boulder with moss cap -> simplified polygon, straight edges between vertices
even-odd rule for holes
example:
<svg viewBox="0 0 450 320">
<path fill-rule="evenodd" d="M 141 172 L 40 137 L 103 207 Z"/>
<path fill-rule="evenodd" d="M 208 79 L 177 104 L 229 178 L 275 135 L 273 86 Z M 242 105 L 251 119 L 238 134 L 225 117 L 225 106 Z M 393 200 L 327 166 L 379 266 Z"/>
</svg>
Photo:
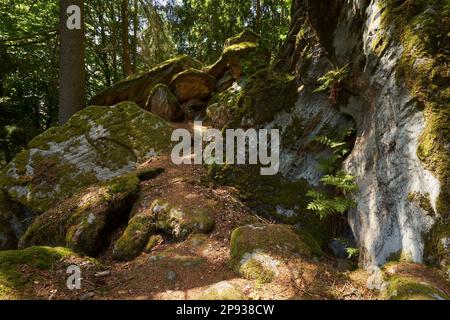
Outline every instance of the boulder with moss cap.
<svg viewBox="0 0 450 320">
<path fill-rule="evenodd" d="M 154 201 L 152 208 L 154 216 L 156 228 L 180 240 L 185 240 L 190 235 L 194 233 L 201 233 L 206 234 L 211 232 L 215 226 L 215 221 L 210 217 L 205 209 L 195 208 L 196 209 L 188 208 L 184 208 L 172 205 L 164 200 L 159 199 Z"/>
<path fill-rule="evenodd" d="M 89 105 L 103 105 L 110 106 L 125 101 L 132 101 L 139 105 L 141 108 L 145 108 L 149 96 L 154 87 L 158 84 L 169 84 L 174 76 L 179 73 L 190 68 L 201 68 L 203 64 L 185 55 L 182 55 L 168 60 L 158 65 L 147 71 L 135 74 L 117 83 L 110 87 L 105 89 L 90 100 Z"/>
<path fill-rule="evenodd" d="M 382 278 L 381 295 L 381 299 L 392 300 L 449 300 L 450 288 L 448 281 L 437 271 L 423 265 L 411 263 L 399 262 L 391 262 L 384 266 L 381 273 Z"/>
<path fill-rule="evenodd" d="M 12 248 L 26 227 L 26 223 L 36 216 L 47 211 L 56 203 L 80 189 L 133 171 L 139 162 L 157 155 L 168 148 L 171 144 L 170 138 L 171 132 L 170 128 L 164 120 L 140 108 L 132 102 L 125 102 L 112 107 L 96 106 L 89 107 L 76 114 L 62 127 L 50 129 L 32 140 L 27 149 L 23 151 L 8 165 L 0 172 L 1 191 L 0 226 L 0 249 Z"/>
<path fill-rule="evenodd" d="M 285 225 L 254 224 L 245 226 L 234 230 L 231 237 L 231 265 L 236 272 L 247 279 L 256 280 L 261 283 L 268 283 L 273 281 L 277 274 L 277 268 L 282 262 L 283 258 L 295 256 L 303 258 L 312 258 L 314 254 L 314 250 L 305 242 L 291 226 Z"/>
<path fill-rule="evenodd" d="M 140 181 L 135 174 L 129 174 L 89 187 L 62 201 L 43 214 L 36 218 L 19 241 L 19 247 L 24 248 L 32 246 L 65 246 L 81 254 L 94 255 L 105 245 L 104 241 L 108 231 L 111 231 L 127 218 L 131 205 L 135 201 L 139 189 Z"/>
</svg>

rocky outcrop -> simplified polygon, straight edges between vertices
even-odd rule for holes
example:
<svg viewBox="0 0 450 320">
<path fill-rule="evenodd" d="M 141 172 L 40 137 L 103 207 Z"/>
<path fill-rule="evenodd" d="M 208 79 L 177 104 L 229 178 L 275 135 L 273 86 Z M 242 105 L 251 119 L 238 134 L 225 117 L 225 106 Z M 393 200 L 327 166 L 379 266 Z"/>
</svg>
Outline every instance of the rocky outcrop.
<svg viewBox="0 0 450 320">
<path fill-rule="evenodd" d="M 89 101 L 89 105 L 110 106 L 125 101 L 131 101 L 137 103 L 141 108 L 145 108 L 150 94 L 153 88 L 158 84 L 162 84 L 169 85 L 175 75 L 190 68 L 201 68 L 202 66 L 200 62 L 194 60 L 187 56 L 179 56 L 166 61 L 145 72 L 136 74 L 129 77 L 100 92 Z"/>
<path fill-rule="evenodd" d="M 367 267 L 383 264 L 390 260 L 399 258 L 420 263 L 427 259 L 443 263 L 448 259 L 448 246 L 444 246 L 449 236 L 449 212 L 448 128 L 449 118 L 447 93 L 448 73 L 442 69 L 446 47 L 442 39 L 448 37 L 448 24 L 443 16 L 440 3 L 403 4 L 393 1 L 334 1 L 325 3 L 299 0 L 293 3 L 293 24 L 285 47 L 281 54 L 282 61 L 273 68 L 279 74 L 294 72 L 297 96 L 290 102 L 271 108 L 270 101 L 285 101 L 286 93 L 271 92 L 270 97 L 263 100 L 265 92 L 252 94 L 258 86 L 258 79 L 251 78 L 247 84 L 237 90 L 225 92 L 222 99 L 209 107 L 208 112 L 214 124 L 235 127 L 280 128 L 282 136 L 281 173 L 289 181 L 306 181 L 310 187 L 318 186 L 324 173 L 320 163 L 331 156 L 330 150 L 316 143 L 316 137 L 325 136 L 351 144 L 352 151 L 343 164 L 345 170 L 356 177 L 360 189 L 353 196 L 359 205 L 349 213 L 349 222 L 361 251 L 361 264 Z M 346 76 L 338 80 L 326 78 L 346 68 Z M 302 215 L 300 208 L 282 208 L 292 215 Z M 444 21 L 443 27 L 438 27 L 435 21 Z M 322 84 L 319 78 L 329 84 L 317 90 Z M 274 83 L 266 78 L 262 84 Z M 221 114 L 227 121 L 220 124 Z M 255 112 L 259 107 L 266 112 Z M 410 31 L 417 30 L 419 37 Z"/>
<path fill-rule="evenodd" d="M 67 124 L 59 128 L 52 128 L 34 139 L 29 145 L 28 149 L 20 153 L 0 174 L 1 186 L 0 231 L 1 248 L 11 247 L 21 235 L 34 217 L 50 209 L 54 204 L 72 194 L 81 188 L 119 176 L 134 170 L 138 162 L 156 155 L 169 147 L 171 131 L 165 121 L 143 110 L 133 103 L 128 102 L 109 107 L 90 107 L 73 116 Z"/>
<path fill-rule="evenodd" d="M 436 60 L 440 50 L 433 41 L 446 36 L 448 23 L 444 23 L 443 28 L 432 25 L 441 20 L 436 12 L 443 12 L 439 4 L 424 3 L 411 5 L 388 1 L 353 1 L 347 4 L 335 0 L 326 7 L 319 3 L 299 1 L 299 5 L 308 5 L 309 19 L 316 37 L 332 63 L 341 67 L 349 63 L 352 76 L 342 89 L 344 99 L 338 103 L 342 111 L 353 117 L 356 122 L 357 134 L 355 147 L 345 163 L 344 168 L 356 177 L 360 190 L 356 197 L 359 206 L 349 214 L 349 220 L 361 250 L 361 262 L 364 266 L 381 265 L 392 259 L 401 258 L 421 263 L 428 255 L 425 250 L 428 235 L 435 239 L 434 250 L 438 247 L 436 237 L 432 229 L 433 225 L 448 225 L 448 169 L 443 169 L 443 159 L 448 159 L 448 137 L 444 135 L 448 127 L 448 113 L 441 111 L 446 102 L 440 97 L 445 88 L 442 81 L 447 77 Z M 426 206 L 418 205 L 414 195 L 428 198 Z M 432 71 L 438 75 L 434 79 L 421 75 Z M 439 228 L 440 239 L 445 233 L 445 228 Z M 418 37 L 410 33 L 411 28 L 418 33 Z M 437 153 L 422 152 L 432 149 Z"/>
</svg>

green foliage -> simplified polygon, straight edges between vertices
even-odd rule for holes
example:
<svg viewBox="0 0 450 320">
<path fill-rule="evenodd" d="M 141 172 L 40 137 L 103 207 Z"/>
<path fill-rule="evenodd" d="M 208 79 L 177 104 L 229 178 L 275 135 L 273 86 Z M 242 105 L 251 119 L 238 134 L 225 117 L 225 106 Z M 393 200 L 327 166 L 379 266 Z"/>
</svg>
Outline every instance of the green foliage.
<svg viewBox="0 0 450 320">
<path fill-rule="evenodd" d="M 348 247 L 346 250 L 348 255 L 348 259 L 352 259 L 358 256 L 359 254 L 359 249 L 357 248 Z"/>
<path fill-rule="evenodd" d="M 277 51 L 287 34 L 290 20 L 289 11 L 291 4 L 291 0 L 280 0 L 276 1 L 266 0 L 249 1 L 235 0 L 168 0 L 165 5 L 160 5 L 159 9 L 165 16 L 170 25 L 174 41 L 178 50 L 206 63 L 213 63 L 219 58 L 225 41 L 246 28 L 251 29 L 261 35 L 263 39 L 267 39 L 264 45 L 271 52 Z"/>
<path fill-rule="evenodd" d="M 308 205 L 307 209 L 311 210 L 319 215 L 322 220 L 329 216 L 335 214 L 343 214 L 350 209 L 355 207 L 356 203 L 352 200 L 341 197 L 336 197 L 332 198 L 328 195 L 322 192 L 315 190 L 310 190 L 307 194 L 312 200 Z"/>
<path fill-rule="evenodd" d="M 329 71 L 322 77 L 318 79 L 318 82 L 322 84 L 319 87 L 313 91 L 314 93 L 323 92 L 330 90 L 334 87 L 341 84 L 349 75 L 349 66 L 348 64 L 344 66 L 344 67 Z"/>
<path fill-rule="evenodd" d="M 333 151 L 333 155 L 320 163 L 327 174 L 320 180 L 324 187 L 325 191 L 311 190 L 307 192 L 307 197 L 311 198 L 307 208 L 317 214 L 323 219 L 334 214 L 344 214 L 350 209 L 356 206 L 355 201 L 346 197 L 345 195 L 358 190 L 358 186 L 355 182 L 355 177 L 342 171 L 337 171 L 338 166 L 350 151 L 347 142 L 342 142 L 334 141 L 328 137 L 324 136 L 317 136 L 315 141 L 329 148 Z M 350 130 L 345 133 L 344 137 L 348 137 L 353 134 L 353 130 Z"/>
</svg>

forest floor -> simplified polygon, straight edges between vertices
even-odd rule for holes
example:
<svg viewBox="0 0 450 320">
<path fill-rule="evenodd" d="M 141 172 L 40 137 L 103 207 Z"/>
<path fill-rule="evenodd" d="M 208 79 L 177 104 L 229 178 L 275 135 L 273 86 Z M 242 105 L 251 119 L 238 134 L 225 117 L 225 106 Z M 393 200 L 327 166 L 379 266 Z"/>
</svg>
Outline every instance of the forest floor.
<svg viewBox="0 0 450 320">
<path fill-rule="evenodd" d="M 210 216 L 216 220 L 216 227 L 212 234 L 192 237 L 183 242 L 178 243 L 166 238 L 150 254 L 144 253 L 131 262 L 118 262 L 112 259 L 112 246 L 105 249 L 97 259 L 102 265 L 103 274 L 97 268 L 83 267 L 81 290 L 70 291 L 66 286 L 67 266 L 72 263 L 78 264 L 83 261 L 66 261 L 56 264 L 51 271 L 22 270 L 33 273 L 32 281 L 22 289 L 21 298 L 42 299 L 98 299 L 102 300 L 117 299 L 143 300 L 176 299 L 203 299 L 208 289 L 217 284 L 233 287 L 245 299 L 257 300 L 264 299 L 376 299 L 378 293 L 367 289 L 367 275 L 364 271 L 339 272 L 336 259 L 326 255 L 317 261 L 306 261 L 294 258 L 286 263 L 290 271 L 270 284 L 261 284 L 255 281 L 244 279 L 234 273 L 229 265 L 231 232 L 237 227 L 260 221 L 268 222 L 254 214 L 245 204 L 238 200 L 237 192 L 234 188 L 217 186 L 207 183 L 206 170 L 203 166 L 190 165 L 174 166 L 168 156 L 155 159 L 143 164 L 144 168 L 165 168 L 165 172 L 156 178 L 143 183 L 140 196 L 148 199 L 150 204 L 154 199 L 164 198 L 171 202 L 186 208 L 205 207 L 211 208 Z M 122 229 L 114 232 L 112 242 L 121 235 Z"/>
</svg>

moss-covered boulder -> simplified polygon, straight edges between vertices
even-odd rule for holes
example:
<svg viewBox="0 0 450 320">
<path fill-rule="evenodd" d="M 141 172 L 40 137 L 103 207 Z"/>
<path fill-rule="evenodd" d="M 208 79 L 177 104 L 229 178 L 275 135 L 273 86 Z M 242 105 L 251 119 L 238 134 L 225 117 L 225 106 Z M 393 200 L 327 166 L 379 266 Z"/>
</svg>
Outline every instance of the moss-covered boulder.
<svg viewBox="0 0 450 320">
<path fill-rule="evenodd" d="M 141 108 L 145 108 L 149 96 L 153 88 L 158 84 L 169 84 L 174 76 L 179 73 L 190 68 L 201 68 L 202 64 L 185 55 L 183 55 L 168 60 L 158 65 L 147 71 L 133 75 L 117 83 L 110 87 L 105 89 L 90 100 L 89 104 L 93 105 L 110 106 L 125 101 L 132 101 L 139 105 Z"/>
<path fill-rule="evenodd" d="M 199 99 L 203 100 L 208 99 L 211 95 L 212 91 L 215 89 L 216 79 L 205 72 L 195 69 L 191 68 L 178 74 L 174 76 L 171 82 L 170 87 L 179 101 L 182 103 L 192 99 Z"/>
<path fill-rule="evenodd" d="M 27 288 L 33 286 L 33 279 L 36 273 L 49 270 L 53 267 L 55 263 L 64 259 L 77 255 L 70 250 L 65 248 L 33 247 L 24 250 L 4 251 L 0 252 L 0 300 L 24 299 L 35 298 L 28 296 L 25 292 Z M 22 271 L 25 267 L 26 273 Z"/>
<path fill-rule="evenodd" d="M 125 230 L 114 246 L 113 255 L 116 260 L 128 261 L 133 259 L 140 254 L 148 243 L 150 237 L 156 230 L 154 220 L 153 208 L 147 206 L 147 201 L 143 199 L 136 202 L 131 212 L 130 217 L 131 217 Z"/>
<path fill-rule="evenodd" d="M 244 29 L 241 33 L 229 38 L 225 41 L 224 48 L 234 45 L 242 43 L 256 43 L 260 40 L 261 36 L 258 34 L 248 29 Z"/>
<path fill-rule="evenodd" d="M 198 209 L 187 209 L 171 205 L 170 203 L 160 199 L 153 202 L 152 209 L 154 215 L 156 228 L 180 240 L 184 240 L 190 235 L 194 233 L 201 233 L 206 234 L 211 232 L 215 226 L 215 222 L 208 214 L 205 210 L 197 208 Z"/>
<path fill-rule="evenodd" d="M 208 287 L 202 291 L 198 293 L 193 295 L 192 300 L 212 300 L 216 301 L 237 300 L 244 300 L 244 297 L 241 291 L 237 289 L 234 285 L 227 281 L 224 281 L 217 283 Z"/>
<path fill-rule="evenodd" d="M 139 162 L 159 154 L 170 146 L 171 129 L 164 120 L 139 108 L 135 103 L 125 102 L 111 107 L 91 106 L 73 116 L 64 126 L 50 129 L 32 140 L 27 149 L 23 151 L 7 166 L 0 172 L 1 202 L 7 202 L 0 209 L 0 230 L 12 230 L 16 237 L 22 233 L 26 226 L 18 221 L 27 221 L 51 208 L 53 204 L 82 188 L 125 174 L 134 170 Z M 0 239 L 10 238 L 7 231 L 0 232 Z"/>
<path fill-rule="evenodd" d="M 313 250 L 294 230 L 291 226 L 282 225 L 255 224 L 238 228 L 233 231 L 231 238 L 231 264 L 235 272 L 248 279 L 255 280 L 261 283 L 268 283 L 273 281 L 278 273 L 278 267 L 283 263 L 283 259 L 294 257 L 309 258 L 313 257 Z"/>
<path fill-rule="evenodd" d="M 183 119 L 183 112 L 179 103 L 177 99 L 166 85 L 162 84 L 158 84 L 152 91 L 147 102 L 146 109 L 154 114 L 159 116 L 164 119 L 170 121 L 178 121 Z"/>
<path fill-rule="evenodd" d="M 218 61 L 211 65 L 204 68 L 205 72 L 217 79 L 221 79 L 228 72 L 230 72 L 234 79 L 238 79 L 245 75 L 249 75 L 258 69 L 263 67 L 267 67 L 270 61 L 270 54 L 263 48 L 258 45 L 260 38 L 260 36 L 249 30 L 245 30 L 237 35 L 226 40 L 222 54 Z M 252 66 L 251 70 L 248 66 Z"/>
<path fill-rule="evenodd" d="M 131 217 L 125 230 L 114 246 L 113 255 L 115 259 L 125 261 L 132 260 L 144 251 L 149 252 L 164 239 L 156 233 L 163 233 L 178 240 L 184 240 L 194 233 L 206 234 L 211 232 L 215 226 L 215 222 L 209 216 L 206 211 L 199 209 L 186 209 L 171 205 L 166 200 L 158 199 L 149 204 L 147 197 L 136 202 L 130 215 Z"/>
<path fill-rule="evenodd" d="M 389 300 L 449 300 L 450 286 L 447 280 L 440 274 L 437 271 L 423 265 L 408 263 L 388 263 L 382 270 L 382 279 L 384 283 L 381 292 L 381 298 Z"/>
<path fill-rule="evenodd" d="M 107 182 L 91 186 L 62 201 L 43 214 L 36 218 L 19 241 L 19 247 L 24 248 L 32 246 L 62 246 L 70 248 L 76 252 L 90 256 L 94 255 L 106 245 L 105 239 L 108 234 L 123 221 L 127 219 L 129 211 L 137 196 L 139 189 L 140 181 L 135 174 L 128 174 L 111 180 Z"/>
</svg>

